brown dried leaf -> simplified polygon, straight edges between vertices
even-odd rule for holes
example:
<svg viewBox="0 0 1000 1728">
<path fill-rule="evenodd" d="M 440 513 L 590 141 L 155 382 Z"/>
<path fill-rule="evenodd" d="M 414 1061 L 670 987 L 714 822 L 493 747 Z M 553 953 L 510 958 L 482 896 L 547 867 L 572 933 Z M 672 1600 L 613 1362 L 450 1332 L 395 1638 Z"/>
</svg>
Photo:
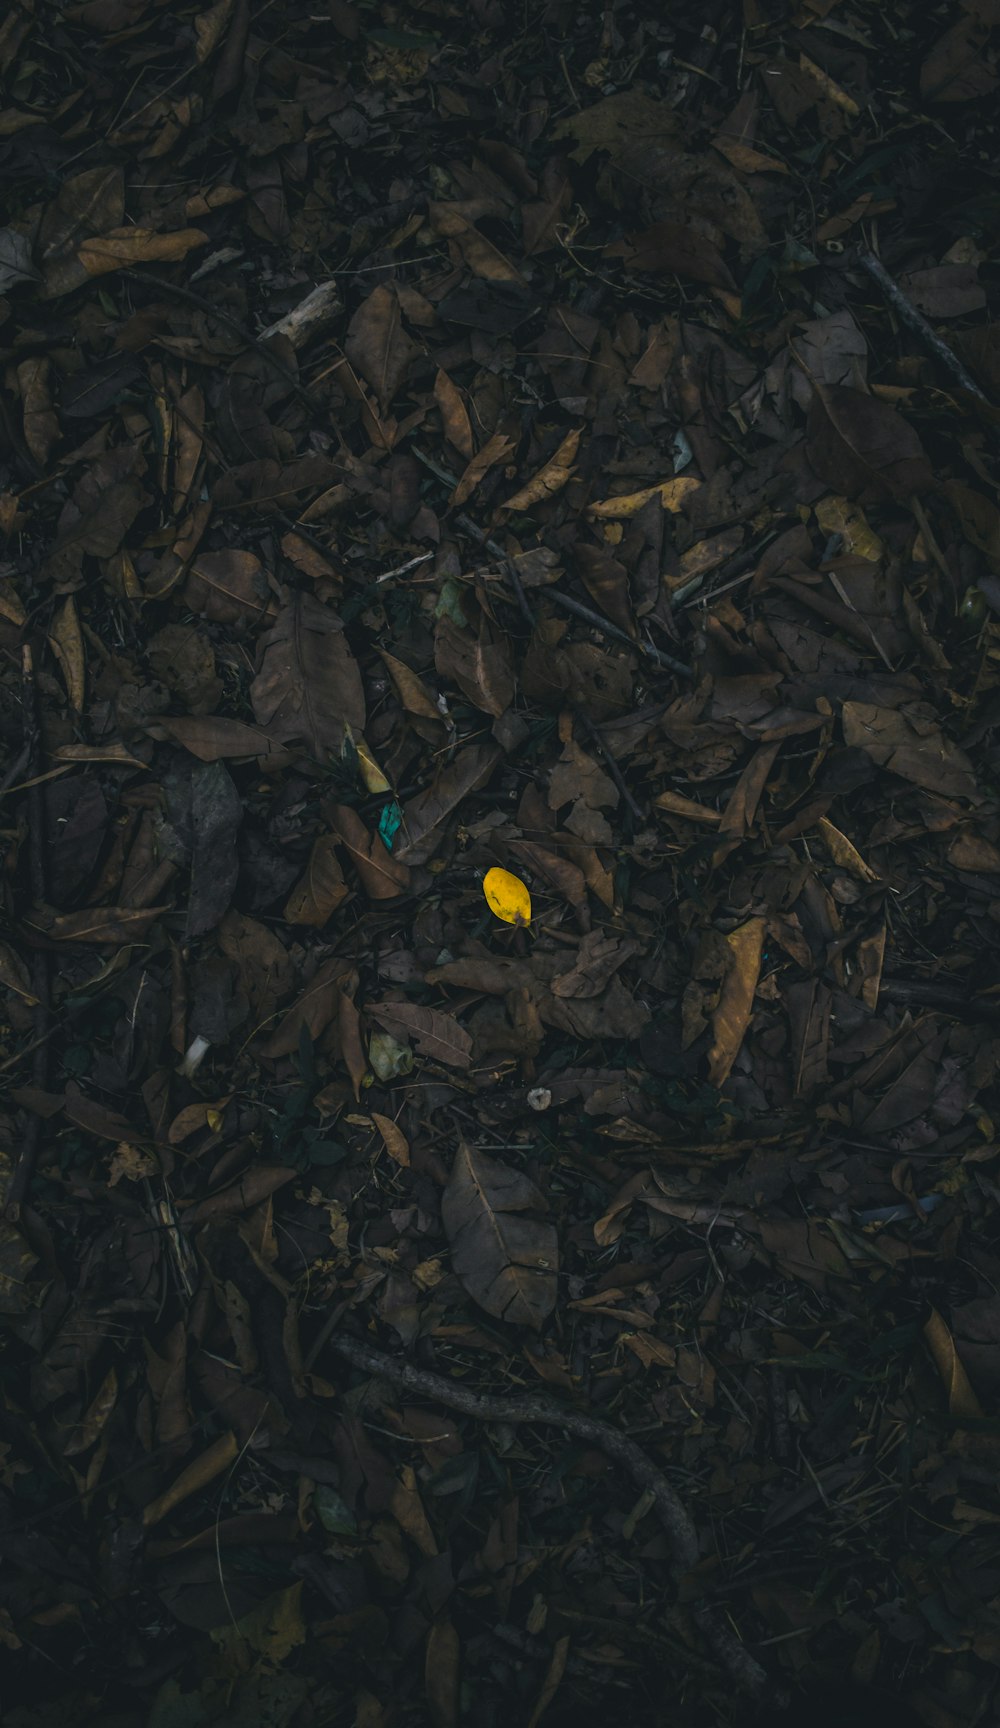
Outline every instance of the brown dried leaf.
<svg viewBox="0 0 1000 1728">
<path fill-rule="evenodd" d="M 461 1143 L 457 1151 L 450 1178 L 442 1199 L 442 1218 L 451 1249 L 453 1267 L 470 1297 L 495 1318 L 539 1329 L 556 1305 L 558 1286 L 558 1237 L 554 1226 L 524 1214 L 547 1210 L 543 1195 L 525 1174 Z"/>
<path fill-rule="evenodd" d="M 162 905 L 140 909 L 112 906 L 86 909 L 82 911 L 58 915 L 49 928 L 48 933 L 55 940 L 82 942 L 121 946 L 141 939 L 155 920 L 171 910 L 169 906 Z"/>
<path fill-rule="evenodd" d="M 227 623 L 254 622 L 273 610 L 273 602 L 261 560 L 252 552 L 228 548 L 220 551 L 198 554 L 193 562 L 184 593 L 185 605 L 211 622 Z"/>
<path fill-rule="evenodd" d="M 401 705 L 407 712 L 440 725 L 443 718 L 441 711 L 435 703 L 422 679 L 410 667 L 390 653 L 380 648 L 379 653 L 386 667 Z"/>
<path fill-rule="evenodd" d="M 497 463 L 505 459 L 514 447 L 514 439 L 500 433 L 495 433 L 471 460 L 461 476 L 449 500 L 450 507 L 458 509 L 463 505 L 490 469 Z"/>
<path fill-rule="evenodd" d="M 372 900 L 394 899 L 409 888 L 410 874 L 408 867 L 389 851 L 378 834 L 370 834 L 355 810 L 348 806 L 329 804 L 323 806 L 324 814 L 340 844 L 345 848 L 354 864 L 366 893 Z"/>
<path fill-rule="evenodd" d="M 71 705 L 78 714 L 83 711 L 85 690 L 85 664 L 82 634 L 74 600 L 70 594 L 53 617 L 48 640 L 60 666 Z"/>
<path fill-rule="evenodd" d="M 267 1019 L 278 1002 L 286 996 L 293 986 L 294 974 L 291 960 L 284 946 L 275 934 L 263 924 L 231 908 L 220 923 L 218 938 L 221 952 L 237 966 L 243 991 L 251 1005 L 251 1010 L 258 1019 Z"/>
<path fill-rule="evenodd" d="M 709 1082 L 719 1088 L 728 1076 L 742 1044 L 749 1022 L 760 970 L 767 921 L 760 917 L 754 917 L 726 935 L 727 969 L 723 979 L 718 1004 L 712 1016 L 713 1044 L 709 1053 Z"/>
<path fill-rule="evenodd" d="M 314 1044 L 337 1013 L 341 988 L 357 989 L 357 974 L 347 961 L 332 957 L 321 965 L 297 1001 L 285 1014 L 278 1028 L 262 1047 L 261 1054 L 269 1060 L 292 1054 L 298 1049 L 301 1030 L 306 1026 Z"/>
<path fill-rule="evenodd" d="M 88 276 L 94 276 L 149 262 L 175 262 L 185 258 L 190 251 L 207 243 L 208 235 L 195 227 L 164 234 L 137 227 L 118 229 L 101 237 L 85 241 L 78 249 L 77 256 Z"/>
<path fill-rule="evenodd" d="M 334 834 L 317 837 L 313 845 L 305 872 L 293 890 L 284 910 L 284 919 L 293 924 L 321 928 L 350 892 L 341 870 L 337 854 L 338 837 Z"/>
<path fill-rule="evenodd" d="M 564 487 L 571 477 L 576 454 L 582 432 L 579 427 L 570 431 L 564 438 L 553 455 L 533 477 L 500 507 L 505 511 L 522 512 L 539 503 L 544 502 Z"/>
<path fill-rule="evenodd" d="M 501 755 L 500 747 L 491 744 L 471 746 L 460 751 L 453 761 L 441 770 L 429 788 L 408 802 L 404 812 L 404 820 L 394 848 L 394 857 L 418 865 L 430 858 L 443 837 L 438 831 L 440 824 L 469 793 L 480 790 L 490 778 Z"/>
<path fill-rule="evenodd" d="M 287 759 L 286 755 L 266 732 L 235 719 L 216 715 L 158 716 L 147 729 L 153 735 L 164 732 L 203 763 L 211 763 L 229 759 L 268 758 Z"/>
<path fill-rule="evenodd" d="M 273 628 L 263 639 L 259 670 L 251 689 L 251 699 L 258 722 L 276 741 L 304 743 L 319 762 L 342 752 L 347 728 L 363 732 L 366 710 L 360 673 L 344 637 L 342 623 L 337 614 L 308 593 L 295 592 L 281 610 Z"/>
<path fill-rule="evenodd" d="M 974 768 L 965 753 L 944 734 L 928 710 L 913 704 L 906 711 L 879 707 L 868 703 L 849 701 L 844 703 L 842 712 L 844 739 L 848 747 L 861 749 L 879 766 L 917 785 L 947 797 L 956 797 L 972 800 L 978 796 Z"/>
<path fill-rule="evenodd" d="M 932 1308 L 931 1314 L 924 1326 L 924 1338 L 933 1357 L 947 1395 L 949 1414 L 954 1417 L 969 1419 L 982 1418 L 983 1412 L 958 1353 L 950 1330 L 939 1312 Z"/>
<path fill-rule="evenodd" d="M 472 460 L 474 449 L 472 430 L 468 412 L 461 392 L 445 371 L 439 369 L 435 377 L 434 390 L 434 400 L 441 414 L 445 436 L 454 449 L 468 462 Z"/>
<path fill-rule="evenodd" d="M 807 424 L 808 458 L 817 475 L 836 492 L 863 503 L 891 498 L 901 503 L 933 486 L 933 473 L 917 433 L 895 408 L 861 391 L 813 380 L 814 393 Z"/>
<path fill-rule="evenodd" d="M 419 345 L 408 336 L 402 327 L 399 297 L 394 284 L 377 285 L 351 318 L 343 349 L 351 364 L 376 393 L 383 413 L 387 413 L 412 361 L 420 351 Z"/>
<path fill-rule="evenodd" d="M 402 1041 L 413 1039 L 419 1053 L 451 1067 L 467 1069 L 471 1064 L 472 1038 L 452 1015 L 416 1004 L 394 1003 L 369 1005 L 368 1012 L 389 1033 Z"/>
<path fill-rule="evenodd" d="M 515 686 L 512 650 L 509 639 L 495 634 L 484 615 L 480 619 L 478 637 L 466 630 L 461 630 L 446 613 L 438 619 L 435 631 L 435 668 L 443 678 L 451 677 L 472 705 L 495 717 L 503 716 L 513 699 Z"/>
<path fill-rule="evenodd" d="M 447 1615 L 443 1615 L 432 1625 L 428 1635 L 425 1656 L 425 1684 L 428 1707 L 432 1728 L 455 1728 L 458 1721 L 460 1680 L 460 1646 L 457 1632 Z"/>
<path fill-rule="evenodd" d="M 409 1144 L 403 1132 L 391 1118 L 373 1111 L 372 1120 L 382 1136 L 386 1150 L 391 1158 L 402 1167 L 409 1167 L 411 1161 Z"/>
</svg>

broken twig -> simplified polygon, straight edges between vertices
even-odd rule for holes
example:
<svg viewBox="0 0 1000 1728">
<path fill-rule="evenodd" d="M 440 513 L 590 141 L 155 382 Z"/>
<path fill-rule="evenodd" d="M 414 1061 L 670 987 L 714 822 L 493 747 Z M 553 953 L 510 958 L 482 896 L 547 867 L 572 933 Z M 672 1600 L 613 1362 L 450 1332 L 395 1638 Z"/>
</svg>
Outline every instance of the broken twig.
<svg viewBox="0 0 1000 1728">
<path fill-rule="evenodd" d="M 22 716 L 23 752 L 27 752 L 28 865 L 31 896 L 36 905 L 44 903 L 46 896 L 46 846 L 43 786 L 38 778 L 41 751 L 33 657 L 30 645 L 22 647 Z M 36 948 L 32 954 L 31 983 L 34 997 L 33 1018 L 34 1048 L 31 1082 L 37 1090 L 46 1091 L 48 1084 L 50 1046 L 49 969 L 48 956 L 44 949 Z M 4 1212 L 8 1222 L 16 1224 L 33 1176 L 41 1135 L 42 1119 L 35 1111 L 29 1111 L 5 1198 Z"/>
<path fill-rule="evenodd" d="M 564 1407 L 537 1394 L 514 1398 L 479 1395 L 439 1375 L 416 1367 L 336 1330 L 327 1339 L 332 1350 L 355 1367 L 406 1392 L 421 1395 L 476 1420 L 497 1423 L 533 1423 L 557 1427 L 598 1448 L 652 1497 L 652 1507 L 666 1536 L 671 1555 L 671 1571 L 677 1583 L 688 1576 L 699 1561 L 699 1539 L 689 1512 L 661 1470 L 636 1443 L 605 1421 Z M 765 1669 L 753 1658 L 718 1612 L 703 1603 L 692 1606 L 692 1618 L 721 1666 L 740 1691 L 751 1698 L 780 1706 L 785 1702 Z"/>
<path fill-rule="evenodd" d="M 898 286 L 879 259 L 867 248 L 859 247 L 857 253 L 858 263 L 876 283 L 899 316 L 921 339 L 927 348 L 950 373 L 956 382 L 965 390 L 986 404 L 989 399 L 976 383 L 958 357 Z"/>
</svg>

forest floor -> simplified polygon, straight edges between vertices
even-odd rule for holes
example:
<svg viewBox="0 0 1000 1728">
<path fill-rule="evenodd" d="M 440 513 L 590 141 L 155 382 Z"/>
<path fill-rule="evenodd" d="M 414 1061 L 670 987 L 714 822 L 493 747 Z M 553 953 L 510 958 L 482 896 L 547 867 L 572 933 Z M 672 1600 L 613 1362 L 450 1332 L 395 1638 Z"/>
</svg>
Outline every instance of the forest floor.
<svg viewBox="0 0 1000 1728">
<path fill-rule="evenodd" d="M 1000 0 L 882 6 L 863 0 L 707 0 L 702 6 L 435 0 L 221 0 L 204 11 L 154 0 L 11 0 L 0 26 L 0 345 L 0 772 L 3 875 L 0 1162 L 0 1647 L 6 1728 L 587 1728 L 731 1728 L 757 1706 L 871 1688 L 878 1720 L 961 1728 L 997 1718 L 1000 1670 L 1000 324 Z"/>
</svg>

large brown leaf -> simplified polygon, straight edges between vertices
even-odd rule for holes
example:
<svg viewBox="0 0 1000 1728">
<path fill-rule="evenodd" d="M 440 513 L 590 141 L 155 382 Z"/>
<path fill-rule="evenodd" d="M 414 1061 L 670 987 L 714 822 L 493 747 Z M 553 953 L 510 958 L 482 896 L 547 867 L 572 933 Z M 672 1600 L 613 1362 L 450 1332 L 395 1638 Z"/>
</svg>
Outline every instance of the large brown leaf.
<svg viewBox="0 0 1000 1728">
<path fill-rule="evenodd" d="M 860 502 L 881 501 L 888 496 L 901 503 L 933 485 L 933 475 L 917 432 L 894 407 L 862 392 L 837 385 L 827 386 L 814 379 L 814 395 L 808 421 L 808 461 L 819 477 L 836 491 Z"/>
<path fill-rule="evenodd" d="M 442 676 L 451 678 L 474 706 L 497 718 L 505 713 L 513 698 L 515 686 L 511 649 L 507 639 L 495 637 L 485 617 L 480 620 L 478 636 L 459 628 L 446 614 L 438 620 L 435 635 L 435 667 Z"/>
<path fill-rule="evenodd" d="M 314 842 L 304 874 L 294 888 L 286 906 L 284 916 L 292 924 L 320 927 L 325 924 L 350 891 L 344 879 L 336 853 L 337 837 L 332 835 L 322 835 Z"/>
<path fill-rule="evenodd" d="M 342 623 L 337 614 L 307 593 L 294 593 L 281 610 L 273 628 L 264 639 L 260 669 L 251 688 L 251 699 L 258 722 L 275 740 L 304 743 L 319 761 L 341 753 L 347 725 L 360 732 L 365 724 L 365 700 L 360 674 L 345 640 Z"/>
<path fill-rule="evenodd" d="M 356 868 L 364 889 L 371 899 L 381 900 L 394 898 L 409 888 L 410 870 L 388 851 L 380 836 L 370 834 L 357 812 L 349 806 L 331 804 L 324 806 L 324 813 L 338 841 L 347 852 Z"/>
<path fill-rule="evenodd" d="M 527 1175 L 461 1143 L 442 1200 L 442 1218 L 451 1249 L 453 1267 L 472 1300 L 496 1318 L 538 1329 L 552 1312 L 557 1298 L 558 1240 L 555 1226 L 525 1214 L 546 1210 L 544 1197 Z"/>
<path fill-rule="evenodd" d="M 412 360 L 421 350 L 402 328 L 399 300 L 395 287 L 390 284 L 378 284 L 351 319 L 344 345 L 344 351 L 355 370 L 376 392 L 383 413 L 387 412 Z"/>
<path fill-rule="evenodd" d="M 500 747 L 490 744 L 471 746 L 459 752 L 454 761 L 442 770 L 427 789 L 408 802 L 405 808 L 403 825 L 394 847 L 394 857 L 415 865 L 422 863 L 432 856 L 442 836 L 436 831 L 444 820 L 468 794 L 481 788 L 489 778 L 501 755 Z"/>
<path fill-rule="evenodd" d="M 370 1007 L 369 1011 L 384 1029 L 400 1040 L 413 1039 L 420 1053 L 449 1066 L 464 1069 L 471 1064 L 472 1038 L 452 1015 L 411 1003 L 387 1003 Z"/>
</svg>

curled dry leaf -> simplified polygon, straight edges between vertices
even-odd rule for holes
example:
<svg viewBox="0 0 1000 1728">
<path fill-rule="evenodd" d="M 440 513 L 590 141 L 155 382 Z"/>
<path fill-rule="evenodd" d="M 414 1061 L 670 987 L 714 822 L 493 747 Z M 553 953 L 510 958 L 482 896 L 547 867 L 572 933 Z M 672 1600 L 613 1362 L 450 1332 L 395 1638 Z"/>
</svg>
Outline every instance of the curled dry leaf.
<svg viewBox="0 0 1000 1728">
<path fill-rule="evenodd" d="M 482 448 L 470 461 L 460 478 L 449 501 L 452 508 L 459 508 L 465 503 L 490 469 L 497 463 L 504 460 L 514 448 L 514 438 L 495 432 Z"/>
<path fill-rule="evenodd" d="M 85 242 L 78 249 L 77 257 L 89 277 L 149 262 L 174 262 L 186 257 L 190 251 L 206 244 L 209 237 L 201 229 L 193 228 L 163 234 L 144 228 L 124 228 Z"/>
<path fill-rule="evenodd" d="M 499 1319 L 539 1329 L 555 1306 L 558 1286 L 558 1237 L 554 1226 L 530 1215 L 547 1210 L 543 1195 L 525 1174 L 461 1142 L 457 1151 L 450 1178 L 442 1199 L 442 1216 L 455 1270 L 470 1296 L 487 1312 Z"/>
<path fill-rule="evenodd" d="M 725 1081 L 739 1052 L 749 1022 L 760 970 L 767 920 L 755 916 L 726 936 L 727 962 L 718 1003 L 712 1017 L 713 1042 L 709 1055 L 709 1081 L 718 1088 Z"/>
<path fill-rule="evenodd" d="M 372 1111 L 372 1120 L 382 1137 L 386 1150 L 391 1158 L 402 1167 L 410 1167 L 410 1148 L 406 1137 L 395 1121 L 385 1115 Z"/>
<path fill-rule="evenodd" d="M 566 485 L 573 472 L 573 467 L 581 436 L 581 429 L 575 428 L 566 435 L 553 455 L 531 479 L 500 507 L 508 512 L 521 512 L 552 497 Z"/>
</svg>

